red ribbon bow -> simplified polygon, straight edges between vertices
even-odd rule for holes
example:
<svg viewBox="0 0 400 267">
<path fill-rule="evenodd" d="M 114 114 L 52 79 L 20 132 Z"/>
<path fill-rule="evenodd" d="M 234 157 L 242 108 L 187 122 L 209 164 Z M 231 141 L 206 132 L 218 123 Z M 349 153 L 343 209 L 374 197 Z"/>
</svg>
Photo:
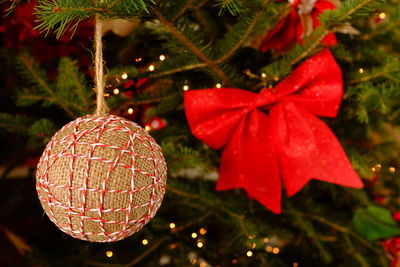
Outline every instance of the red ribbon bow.
<svg viewBox="0 0 400 267">
<path fill-rule="evenodd" d="M 340 144 L 328 126 L 315 116 L 335 117 L 339 108 L 343 93 L 342 78 L 341 71 L 330 51 L 326 49 L 317 55 L 309 58 L 273 89 L 265 89 L 259 94 L 244 90 L 231 88 L 196 90 L 187 91 L 184 96 L 185 110 L 190 127 L 194 135 L 214 149 L 223 148 L 217 191 L 243 187 L 250 195 L 275 213 L 281 213 L 281 176 L 288 196 L 294 195 L 313 178 L 344 186 L 361 188 L 363 184 L 349 162 Z"/>
</svg>

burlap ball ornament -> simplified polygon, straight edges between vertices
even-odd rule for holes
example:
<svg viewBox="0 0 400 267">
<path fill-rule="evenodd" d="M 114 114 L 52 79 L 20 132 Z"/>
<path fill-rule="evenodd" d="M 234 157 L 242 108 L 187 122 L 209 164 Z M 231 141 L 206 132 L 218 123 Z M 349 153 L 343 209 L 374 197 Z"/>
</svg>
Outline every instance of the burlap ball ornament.
<svg viewBox="0 0 400 267">
<path fill-rule="evenodd" d="M 166 186 L 166 164 L 160 148 L 149 134 L 143 128 L 132 122 L 117 116 L 111 115 L 99 116 L 89 115 L 70 122 L 55 134 L 47 145 L 41 157 L 37 168 L 36 179 L 36 186 L 40 201 L 48 217 L 64 232 L 79 239 L 97 242 L 111 242 L 120 240 L 129 236 L 138 231 L 155 215 L 161 204 Z"/>
</svg>

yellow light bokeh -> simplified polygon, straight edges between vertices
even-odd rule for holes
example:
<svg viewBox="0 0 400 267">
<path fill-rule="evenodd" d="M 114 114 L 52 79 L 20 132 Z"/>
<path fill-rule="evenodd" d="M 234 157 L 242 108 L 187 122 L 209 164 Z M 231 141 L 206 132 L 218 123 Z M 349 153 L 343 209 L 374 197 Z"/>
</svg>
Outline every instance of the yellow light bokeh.
<svg viewBox="0 0 400 267">
<path fill-rule="evenodd" d="M 207 231 L 205 228 L 201 228 L 199 231 L 199 232 L 201 235 L 205 235 Z"/>
</svg>

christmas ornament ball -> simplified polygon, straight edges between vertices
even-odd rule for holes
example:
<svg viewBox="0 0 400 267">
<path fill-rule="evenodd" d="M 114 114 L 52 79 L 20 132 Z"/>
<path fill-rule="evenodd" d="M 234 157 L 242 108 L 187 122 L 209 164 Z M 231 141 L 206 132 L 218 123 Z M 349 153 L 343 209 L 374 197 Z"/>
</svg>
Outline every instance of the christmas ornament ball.
<svg viewBox="0 0 400 267">
<path fill-rule="evenodd" d="M 89 115 L 77 119 L 67 124 L 55 134 L 47 145 L 38 163 L 36 175 L 36 187 L 40 201 L 48 217 L 64 232 L 78 239 L 96 242 L 111 242 L 123 239 L 140 230 L 156 213 L 160 206 L 165 192 L 167 167 L 160 148 L 149 134 L 145 130 L 135 123 L 114 115 L 97 116 Z"/>
</svg>

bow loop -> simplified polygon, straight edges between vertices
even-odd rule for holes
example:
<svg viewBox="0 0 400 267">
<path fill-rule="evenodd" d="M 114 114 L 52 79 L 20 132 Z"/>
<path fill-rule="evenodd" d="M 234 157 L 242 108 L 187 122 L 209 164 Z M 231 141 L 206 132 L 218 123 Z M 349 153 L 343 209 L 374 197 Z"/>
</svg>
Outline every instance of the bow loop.
<svg viewBox="0 0 400 267">
<path fill-rule="evenodd" d="M 218 149 L 224 146 L 231 138 L 234 131 L 242 119 L 253 108 L 257 94 L 247 91 L 230 88 L 225 88 L 221 89 L 192 90 L 185 92 L 184 97 L 186 116 L 192 131 L 196 137 L 214 149 Z M 189 105 L 185 103 L 190 103 Z"/>
<path fill-rule="evenodd" d="M 343 90 L 342 73 L 333 56 L 328 49 L 326 49 L 306 61 L 297 68 L 285 79 L 274 88 L 277 95 L 281 96 L 283 99 L 292 101 L 301 106 L 313 114 L 318 116 L 335 117 L 338 111 L 343 95 Z"/>
</svg>

